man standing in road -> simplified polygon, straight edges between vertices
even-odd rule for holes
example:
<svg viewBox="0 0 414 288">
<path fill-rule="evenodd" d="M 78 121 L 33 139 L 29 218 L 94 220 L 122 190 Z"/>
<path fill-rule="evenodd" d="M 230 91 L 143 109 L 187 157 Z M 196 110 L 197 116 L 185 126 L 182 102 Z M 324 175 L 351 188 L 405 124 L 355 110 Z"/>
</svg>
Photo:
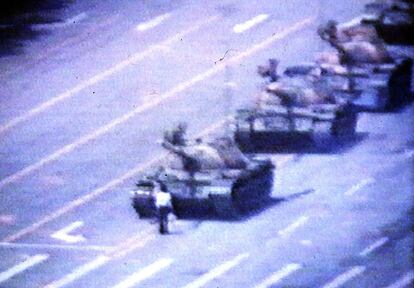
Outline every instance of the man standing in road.
<svg viewBox="0 0 414 288">
<path fill-rule="evenodd" d="M 160 183 L 156 182 L 153 192 L 153 196 L 155 204 L 159 225 L 159 231 L 161 234 L 165 234 L 169 232 L 168 225 L 168 218 L 169 214 L 173 212 L 172 206 L 172 202 L 170 193 L 163 191 L 162 187 L 161 187 Z"/>
</svg>

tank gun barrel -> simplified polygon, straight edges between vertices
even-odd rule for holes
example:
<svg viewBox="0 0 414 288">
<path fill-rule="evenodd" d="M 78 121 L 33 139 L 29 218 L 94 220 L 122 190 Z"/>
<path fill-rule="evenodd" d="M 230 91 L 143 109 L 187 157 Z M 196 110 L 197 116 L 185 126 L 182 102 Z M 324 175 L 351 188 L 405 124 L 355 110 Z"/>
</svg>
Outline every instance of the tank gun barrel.
<svg viewBox="0 0 414 288">
<path fill-rule="evenodd" d="M 186 156 L 186 154 L 181 147 L 176 147 L 178 146 L 174 145 L 168 141 L 164 140 L 161 143 L 162 147 L 171 152 L 181 157 L 184 156 Z"/>
<path fill-rule="evenodd" d="M 255 116 L 260 118 L 263 117 L 276 117 L 297 118 L 310 119 L 315 121 L 322 122 L 333 122 L 335 119 L 335 113 L 336 111 L 334 105 L 328 105 L 328 104 L 323 107 L 319 107 L 314 111 L 309 111 L 308 109 L 290 108 L 283 109 L 282 107 L 273 107 L 259 112 L 257 111 Z M 319 113 L 324 111 L 324 114 Z"/>
<path fill-rule="evenodd" d="M 185 171 L 187 171 L 190 175 L 191 177 L 195 176 L 193 175 L 200 170 L 201 165 L 196 157 L 194 157 L 185 152 L 183 147 L 181 146 L 174 145 L 168 141 L 164 140 L 161 145 L 164 148 L 180 157 L 181 160 L 183 164 Z"/>
</svg>

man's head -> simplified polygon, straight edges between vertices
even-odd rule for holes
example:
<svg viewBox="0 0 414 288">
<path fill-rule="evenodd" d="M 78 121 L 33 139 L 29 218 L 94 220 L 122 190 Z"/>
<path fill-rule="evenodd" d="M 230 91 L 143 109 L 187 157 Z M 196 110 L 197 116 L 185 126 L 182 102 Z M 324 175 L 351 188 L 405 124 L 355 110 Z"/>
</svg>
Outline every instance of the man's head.
<svg viewBox="0 0 414 288">
<path fill-rule="evenodd" d="M 177 126 L 178 131 L 185 133 L 187 130 L 187 126 L 188 126 L 186 122 L 180 122 Z"/>
<path fill-rule="evenodd" d="M 318 35 L 324 40 L 332 40 L 336 38 L 337 36 L 337 25 L 338 25 L 337 21 L 333 20 L 329 20 L 326 24 L 319 26 L 319 28 L 317 30 Z"/>
<path fill-rule="evenodd" d="M 279 64 L 279 60 L 274 58 L 270 58 L 269 61 L 269 67 L 275 69 L 277 68 Z"/>
</svg>

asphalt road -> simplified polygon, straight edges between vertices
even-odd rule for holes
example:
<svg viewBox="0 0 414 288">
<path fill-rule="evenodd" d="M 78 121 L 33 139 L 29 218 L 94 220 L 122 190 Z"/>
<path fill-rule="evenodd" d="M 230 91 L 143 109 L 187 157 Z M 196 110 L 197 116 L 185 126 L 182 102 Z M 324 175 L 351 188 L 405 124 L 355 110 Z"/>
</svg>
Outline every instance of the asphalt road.
<svg viewBox="0 0 414 288">
<path fill-rule="evenodd" d="M 365 1 L 280 1 L 191 1 L 79 1 L 59 10 L 59 22 L 32 25 L 38 36 L 23 41 L 22 47 L 0 57 L 0 82 L 0 287 L 363 287 L 409 287 L 414 279 L 412 260 L 413 236 L 411 220 L 414 147 L 414 106 L 410 105 L 395 113 L 360 114 L 357 139 L 343 143 L 318 143 L 329 148 L 322 153 L 287 153 L 270 155 L 277 165 L 272 203 L 242 220 L 229 222 L 210 219 L 178 220 L 172 223 L 172 235 L 160 236 L 154 223 L 139 220 L 130 205 L 129 192 L 136 178 L 163 159 L 164 152 L 157 142 L 165 129 L 180 121 L 187 121 L 192 135 L 222 133 L 224 120 L 237 108 L 250 104 L 262 81 L 256 75 L 256 65 L 271 57 L 281 58 L 283 66 L 313 59 L 314 53 L 327 48 L 318 39 L 314 29 L 326 19 L 349 20 L 359 15 Z"/>
</svg>

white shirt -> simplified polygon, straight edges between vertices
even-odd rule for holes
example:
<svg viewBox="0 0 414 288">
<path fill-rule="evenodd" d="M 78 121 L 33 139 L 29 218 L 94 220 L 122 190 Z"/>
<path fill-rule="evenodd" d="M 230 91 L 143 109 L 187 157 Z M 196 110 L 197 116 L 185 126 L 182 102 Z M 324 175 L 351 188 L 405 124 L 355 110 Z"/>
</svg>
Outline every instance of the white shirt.
<svg viewBox="0 0 414 288">
<path fill-rule="evenodd" d="M 161 191 L 159 191 L 155 193 L 155 203 L 156 207 L 160 207 L 171 206 L 171 195 L 168 193 Z"/>
</svg>

